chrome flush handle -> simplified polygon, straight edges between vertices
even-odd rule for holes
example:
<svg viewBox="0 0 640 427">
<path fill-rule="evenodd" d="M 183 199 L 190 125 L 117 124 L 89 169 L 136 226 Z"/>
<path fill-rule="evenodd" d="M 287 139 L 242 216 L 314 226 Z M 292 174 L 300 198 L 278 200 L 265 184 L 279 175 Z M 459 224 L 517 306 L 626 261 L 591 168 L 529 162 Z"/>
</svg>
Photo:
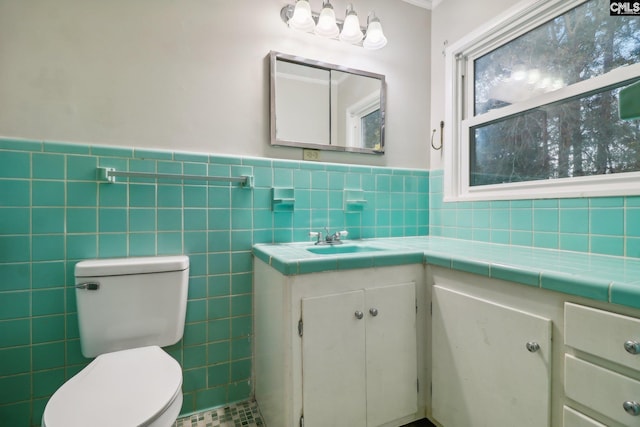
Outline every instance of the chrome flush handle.
<svg viewBox="0 0 640 427">
<path fill-rule="evenodd" d="M 99 290 L 100 286 L 99 282 L 87 282 L 83 283 L 77 284 L 75 286 L 76 289 L 94 291 Z"/>
</svg>

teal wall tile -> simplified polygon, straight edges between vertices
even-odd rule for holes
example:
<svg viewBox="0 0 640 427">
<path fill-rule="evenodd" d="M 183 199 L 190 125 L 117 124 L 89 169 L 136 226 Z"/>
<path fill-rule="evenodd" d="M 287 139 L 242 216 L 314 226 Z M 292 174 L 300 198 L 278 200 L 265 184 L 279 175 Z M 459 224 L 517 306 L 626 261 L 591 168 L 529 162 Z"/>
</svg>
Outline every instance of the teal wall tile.
<svg viewBox="0 0 640 427">
<path fill-rule="evenodd" d="M 53 394 L 65 381 L 65 376 L 64 369 L 55 369 L 53 370 L 43 371 L 35 373 L 33 379 L 33 388 L 35 397 L 47 397 Z"/>
<path fill-rule="evenodd" d="M 156 233 L 130 233 L 129 236 L 129 256 L 151 256 L 156 255 Z"/>
<path fill-rule="evenodd" d="M 0 149 L 5 150 L 11 150 L 34 151 L 41 151 L 43 146 L 42 142 L 38 141 L 33 141 L 22 139 L 4 138 L 0 137 Z"/>
<path fill-rule="evenodd" d="M 184 186 L 184 198 L 183 207 L 200 207 L 202 208 L 207 207 L 207 188 L 203 186 Z"/>
<path fill-rule="evenodd" d="M 168 207 L 181 208 L 183 204 L 183 186 L 177 185 L 157 185 L 157 207 Z"/>
<path fill-rule="evenodd" d="M 32 294 L 32 316 L 40 316 L 64 313 L 64 308 L 65 300 L 64 289 L 58 288 L 59 289 L 43 290 L 34 290 Z"/>
<path fill-rule="evenodd" d="M 27 400 L 29 401 L 31 385 L 31 376 L 28 374 L 21 374 L 23 375 L 7 376 L 9 377 L 0 378 L 0 405 Z M 12 425 L 24 425 L 24 419 L 20 419 L 17 424 L 9 424 Z M 10 417 L 15 418 L 15 414 L 11 414 Z M 20 414 L 24 411 L 21 407 Z M 0 406 L 1 411 L 4 406 Z"/>
<path fill-rule="evenodd" d="M 620 236 L 624 233 L 624 213 L 623 209 L 605 209 L 595 208 L 590 210 L 590 233 L 593 234 Z"/>
<path fill-rule="evenodd" d="M 559 227 L 559 218 L 558 211 L 553 209 L 536 209 L 534 212 L 534 231 L 539 232 L 557 232 Z"/>
<path fill-rule="evenodd" d="M 92 207 L 97 205 L 97 184 L 93 182 L 67 182 L 67 206 L 87 206 Z"/>
<path fill-rule="evenodd" d="M 156 230 L 156 210 L 151 208 L 134 208 L 129 210 L 129 231 L 133 232 L 154 231 Z"/>
<path fill-rule="evenodd" d="M 594 253 L 609 255 L 620 256 L 624 256 L 624 238 L 620 237 L 602 236 L 590 236 L 590 251 Z"/>
<path fill-rule="evenodd" d="M 6 207 L 0 207 L 0 234 L 29 234 L 31 228 L 30 217 L 30 211 L 28 208 Z"/>
<path fill-rule="evenodd" d="M 157 255 L 174 255 L 183 253 L 182 240 L 182 233 L 178 232 L 160 232 L 157 236 Z"/>
<path fill-rule="evenodd" d="M 110 234 L 100 234 L 98 238 L 98 255 L 100 258 L 113 257 L 122 257 L 127 255 L 127 235 L 123 233 L 114 233 Z"/>
<path fill-rule="evenodd" d="M 128 186 L 124 185 L 106 183 L 99 185 L 99 206 L 104 207 L 126 207 L 128 202 L 127 203 L 128 195 L 127 187 Z"/>
<path fill-rule="evenodd" d="M 17 320 L 0 320 L 0 348 L 11 347 L 30 344 L 31 330 L 30 319 L 19 319 Z"/>
<path fill-rule="evenodd" d="M 65 286 L 65 269 L 64 262 L 35 262 L 31 264 L 32 282 L 32 288 L 36 289 L 56 287 L 61 287 Z"/>
<path fill-rule="evenodd" d="M 73 260 L 78 259 L 85 259 L 97 257 L 97 234 L 79 234 L 77 235 L 66 235 L 66 250 L 67 259 Z"/>
<path fill-rule="evenodd" d="M 61 260 L 65 258 L 65 242 L 64 235 L 60 234 L 61 235 L 34 235 L 32 238 L 32 261 L 44 261 Z"/>
<path fill-rule="evenodd" d="M 59 208 L 33 208 L 31 212 L 31 229 L 33 234 L 39 234 L 62 233 L 65 229 L 65 209 L 61 207 Z M 28 213 L 25 217 L 29 218 Z"/>
<path fill-rule="evenodd" d="M 44 143 L 43 150 L 46 152 L 62 153 L 71 154 L 89 154 L 90 150 L 89 146 L 78 144 L 74 144 L 58 142 L 49 142 L 45 141 Z"/>
<path fill-rule="evenodd" d="M 32 326 L 33 334 L 32 339 L 33 343 L 41 343 L 55 341 L 60 341 L 65 339 L 65 315 L 49 315 L 51 316 L 35 317 L 32 321 Z"/>
<path fill-rule="evenodd" d="M 127 230 L 127 210 L 123 208 L 101 208 L 98 211 L 99 222 L 98 220 L 98 232 L 121 232 Z"/>
<path fill-rule="evenodd" d="M 32 156 L 32 164 L 33 166 L 32 177 L 36 179 L 65 179 L 65 156 L 58 154 L 34 153 Z"/>
<path fill-rule="evenodd" d="M 38 181 L 34 180 L 32 183 L 32 194 L 33 206 L 65 206 L 65 187 L 64 182 L 54 181 Z"/>
<path fill-rule="evenodd" d="M 18 180 L 2 179 L 0 182 L 0 206 L 29 206 L 31 201 L 31 183 L 26 180 Z"/>
<path fill-rule="evenodd" d="M 625 235 L 632 237 L 640 237 L 640 209 L 634 208 L 630 208 L 626 210 L 625 225 Z"/>
<path fill-rule="evenodd" d="M 76 156 L 68 155 L 67 160 L 66 175 L 68 180 L 82 180 L 95 181 L 97 177 L 97 158 L 92 156 Z"/>
<path fill-rule="evenodd" d="M 97 231 L 97 209 L 93 208 L 77 208 L 69 207 L 66 211 L 66 231 L 69 233 L 91 233 Z"/>
<path fill-rule="evenodd" d="M 22 236 L 0 235 L 0 258 L 5 262 L 11 263 L 12 262 L 26 262 L 30 261 L 30 255 L 31 245 L 29 236 Z"/>
<path fill-rule="evenodd" d="M 31 154 L 26 152 L 14 152 L 7 151 L 0 153 L 0 178 L 30 178 L 31 170 Z"/>
<path fill-rule="evenodd" d="M 156 207 L 156 198 L 155 187 L 154 185 L 138 184 L 129 184 L 129 206 L 134 207 Z"/>
<path fill-rule="evenodd" d="M 175 231 L 182 230 L 183 226 L 182 217 L 183 209 L 157 209 L 157 227 L 158 231 Z"/>
<path fill-rule="evenodd" d="M 4 362 L 0 364 L 0 377 L 5 376 L 29 372 L 31 367 L 31 358 L 30 349 L 27 345 L 22 347 L 20 347 L 5 349 L 0 349 L 0 359 Z"/>
<path fill-rule="evenodd" d="M 589 232 L 589 209 L 560 209 L 560 232 L 565 233 L 578 233 L 585 234 Z"/>
</svg>

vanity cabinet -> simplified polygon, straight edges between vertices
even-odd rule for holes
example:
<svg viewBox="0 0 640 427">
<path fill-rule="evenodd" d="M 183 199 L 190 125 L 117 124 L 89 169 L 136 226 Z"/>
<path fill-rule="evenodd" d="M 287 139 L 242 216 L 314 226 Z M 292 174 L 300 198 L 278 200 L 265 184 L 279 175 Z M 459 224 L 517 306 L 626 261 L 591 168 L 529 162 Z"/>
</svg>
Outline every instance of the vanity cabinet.
<svg viewBox="0 0 640 427">
<path fill-rule="evenodd" d="M 475 425 L 492 426 L 526 426 L 537 427 L 548 426 L 550 421 L 551 347 L 551 320 L 534 314 L 480 298 L 436 284 L 432 292 L 433 313 L 432 318 L 433 347 L 432 392 L 433 417 L 446 427 L 462 427 Z"/>
<path fill-rule="evenodd" d="M 424 305 L 424 270 L 422 265 L 413 265 L 326 272 L 292 276 L 284 276 L 257 258 L 255 264 L 255 393 L 267 426 L 346 426 L 355 427 L 400 426 L 425 416 L 425 395 L 418 385 L 424 376 L 424 340 L 426 316 Z"/>
<path fill-rule="evenodd" d="M 565 343 L 568 347 L 565 356 L 565 385 L 566 395 L 571 401 L 568 405 L 575 405 L 577 411 L 597 411 L 592 415 L 606 425 L 618 424 L 628 426 L 640 426 L 640 319 L 567 302 L 565 306 Z M 575 427 L 584 425 L 576 422 L 567 422 L 565 417 L 565 427 Z M 603 425 L 595 419 L 591 425 Z M 586 415 L 581 413 L 583 419 L 591 420 Z"/>
<path fill-rule="evenodd" d="M 341 425 L 356 426 L 377 426 L 414 414 L 417 410 L 416 294 L 414 282 L 393 285 L 302 299 L 302 363 L 303 379 L 302 384 L 305 426 Z"/>
</svg>

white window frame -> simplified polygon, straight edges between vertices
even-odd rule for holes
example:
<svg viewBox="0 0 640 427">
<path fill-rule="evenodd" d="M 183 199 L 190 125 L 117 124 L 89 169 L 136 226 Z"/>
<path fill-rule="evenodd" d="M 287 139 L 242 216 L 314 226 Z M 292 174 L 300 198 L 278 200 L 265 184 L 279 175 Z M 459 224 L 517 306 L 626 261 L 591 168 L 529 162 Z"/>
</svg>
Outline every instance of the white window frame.
<svg viewBox="0 0 640 427">
<path fill-rule="evenodd" d="M 375 111 L 380 109 L 380 91 L 375 91 L 353 104 L 346 108 L 346 121 L 348 129 L 346 145 L 349 147 L 354 147 L 363 148 L 362 140 L 361 136 L 362 118 Z"/>
<path fill-rule="evenodd" d="M 539 95 L 530 99 L 474 116 L 474 78 L 473 68 L 474 60 L 588 0 L 524 0 L 494 19 L 447 48 L 445 52 L 446 59 L 445 80 L 445 122 L 450 125 L 445 127 L 444 162 L 444 201 L 502 200 L 625 195 L 640 195 L 640 172 L 635 172 L 567 178 L 476 186 L 469 186 L 469 129 L 475 126 L 565 99 L 590 93 L 640 76 L 640 63 L 615 69 L 603 75 L 573 84 L 555 91 Z"/>
</svg>

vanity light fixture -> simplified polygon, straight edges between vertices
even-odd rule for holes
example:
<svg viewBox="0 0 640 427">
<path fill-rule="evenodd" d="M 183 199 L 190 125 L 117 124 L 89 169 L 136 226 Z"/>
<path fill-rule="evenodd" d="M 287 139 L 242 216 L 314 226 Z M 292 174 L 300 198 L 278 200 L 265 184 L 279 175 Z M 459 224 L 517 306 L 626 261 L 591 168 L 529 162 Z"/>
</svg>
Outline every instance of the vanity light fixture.
<svg viewBox="0 0 640 427">
<path fill-rule="evenodd" d="M 350 3 L 346 12 L 346 16 L 344 21 L 342 30 L 339 37 L 341 41 L 348 42 L 346 43 L 356 44 L 361 42 L 364 36 L 364 35 L 360 27 L 359 19 L 353 7 Z"/>
<path fill-rule="evenodd" d="M 366 37 L 363 43 L 363 47 L 367 49 L 379 49 L 383 47 L 387 44 L 387 40 L 383 33 L 379 18 L 376 17 L 374 11 L 369 14 L 368 20 Z"/>
<path fill-rule="evenodd" d="M 387 40 L 384 35 L 380 21 L 373 12 L 369 14 L 366 31 L 360 24 L 358 16 L 351 3 L 347 8 L 344 21 L 337 21 L 334 9 L 329 0 L 323 0 L 320 14 L 311 11 L 309 0 L 297 0 L 295 5 L 285 5 L 281 10 L 280 15 L 283 21 L 291 28 L 306 32 L 312 32 L 322 37 L 336 39 L 351 44 L 362 46 L 368 49 L 380 49 L 386 45 Z"/>
<path fill-rule="evenodd" d="M 315 22 L 313 19 L 311 10 L 309 2 L 306 0 L 298 0 L 287 23 L 291 28 L 302 31 L 308 32 L 313 30 L 315 26 Z"/>
<path fill-rule="evenodd" d="M 335 13 L 333 8 L 329 1 L 324 1 L 323 8 L 318 18 L 318 21 L 314 31 L 316 35 L 329 38 L 333 38 L 337 37 L 340 31 L 337 24 L 336 19 Z"/>
</svg>

